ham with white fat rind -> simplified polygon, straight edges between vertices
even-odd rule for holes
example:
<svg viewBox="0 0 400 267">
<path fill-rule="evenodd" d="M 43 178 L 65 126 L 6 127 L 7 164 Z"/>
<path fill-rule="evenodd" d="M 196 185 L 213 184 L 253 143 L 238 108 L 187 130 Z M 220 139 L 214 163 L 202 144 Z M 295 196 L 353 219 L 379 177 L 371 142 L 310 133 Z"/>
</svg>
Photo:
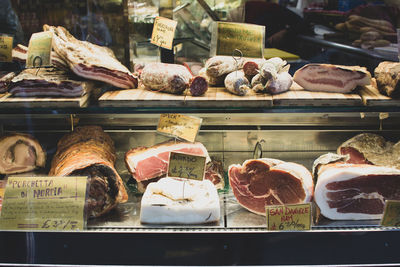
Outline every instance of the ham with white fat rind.
<svg viewBox="0 0 400 267">
<path fill-rule="evenodd" d="M 319 171 L 314 196 L 315 201 L 321 211 L 321 214 L 327 218 L 334 220 L 358 220 L 381 219 L 384 210 L 385 200 L 400 200 L 400 170 L 381 166 L 377 166 L 366 164 L 356 164 L 336 163 L 324 167 Z"/>
<path fill-rule="evenodd" d="M 161 179 L 157 182 L 149 184 L 142 198 L 141 205 L 140 219 L 141 223 L 158 224 L 202 224 L 220 221 L 220 203 L 217 191 L 213 184 L 208 180 L 200 181 L 166 177 Z"/>
<path fill-rule="evenodd" d="M 253 159 L 247 160 L 241 165 L 237 164 L 229 166 L 229 182 L 233 192 L 239 204 L 250 211 L 257 214 L 265 216 L 265 205 L 271 205 L 294 204 L 305 203 L 311 201 L 313 193 L 313 181 L 311 173 L 302 165 L 290 162 L 285 162 L 280 160 L 267 158 Z"/>
<path fill-rule="evenodd" d="M 371 82 L 371 75 L 365 68 L 357 66 L 346 66 L 326 64 L 308 64 L 296 71 L 293 78 L 295 82 L 304 88 L 305 90 L 322 92 L 343 93 L 349 93 L 359 86 L 369 85 Z"/>
<path fill-rule="evenodd" d="M 89 42 L 78 40 L 69 33 L 65 28 L 46 25 L 42 26 L 45 31 L 51 31 L 53 34 L 53 48 L 60 57 L 67 62 L 71 70 L 77 75 L 85 78 L 104 82 L 120 88 L 128 89 L 137 87 L 138 81 L 136 77 L 124 66 L 115 58 L 115 56 L 111 50 L 105 47 L 98 46 Z"/>
</svg>

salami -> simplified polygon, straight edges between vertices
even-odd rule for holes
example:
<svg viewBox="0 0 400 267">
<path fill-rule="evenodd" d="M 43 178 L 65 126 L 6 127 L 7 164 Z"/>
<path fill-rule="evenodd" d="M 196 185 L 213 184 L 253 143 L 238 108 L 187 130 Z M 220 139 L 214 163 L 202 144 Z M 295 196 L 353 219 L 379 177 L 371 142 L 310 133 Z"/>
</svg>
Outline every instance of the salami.
<svg viewBox="0 0 400 267">
<path fill-rule="evenodd" d="M 253 59 L 246 59 L 244 64 L 243 66 L 243 70 L 246 76 L 248 77 L 252 77 L 258 74 L 261 68 L 266 62 L 266 60 L 262 58 L 255 58 Z"/>
<path fill-rule="evenodd" d="M 192 96 L 199 96 L 204 94 L 208 89 L 208 85 L 207 81 L 204 77 L 200 76 L 195 76 L 191 81 L 190 88 L 190 92 Z"/>
<path fill-rule="evenodd" d="M 225 81 L 224 81 L 226 89 L 233 94 L 237 95 L 242 96 L 246 95 L 250 89 L 250 84 L 248 80 L 245 76 L 243 71 L 235 71 L 226 76 Z"/>
<path fill-rule="evenodd" d="M 287 72 L 282 72 L 277 74 L 276 79 L 272 78 L 266 83 L 265 87 L 267 91 L 271 94 L 277 94 L 282 93 L 289 90 L 293 82 L 292 76 Z"/>
<path fill-rule="evenodd" d="M 241 58 L 237 59 L 230 56 L 216 56 L 207 60 L 205 67 L 208 75 L 215 78 L 221 76 L 226 75 L 232 72 L 243 68 L 243 64 L 244 62 L 243 58 Z"/>
</svg>

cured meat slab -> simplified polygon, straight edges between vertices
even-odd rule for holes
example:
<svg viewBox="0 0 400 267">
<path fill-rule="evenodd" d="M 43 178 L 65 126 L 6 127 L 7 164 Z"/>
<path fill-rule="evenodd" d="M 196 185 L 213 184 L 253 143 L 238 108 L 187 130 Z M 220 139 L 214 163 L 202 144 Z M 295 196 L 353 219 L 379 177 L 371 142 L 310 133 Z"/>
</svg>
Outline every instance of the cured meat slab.
<svg viewBox="0 0 400 267">
<path fill-rule="evenodd" d="M 41 168 L 45 166 L 46 158 L 46 153 L 43 149 L 38 141 L 32 136 L 28 134 L 16 133 L 11 134 L 0 137 L 0 174 L 13 174 L 27 172 L 31 171 L 37 168 Z"/>
<path fill-rule="evenodd" d="M 115 169 L 114 165 L 116 157 L 113 140 L 98 126 L 85 126 L 77 128 L 72 132 L 62 137 L 58 143 L 56 153 L 53 158 L 49 175 L 54 176 L 88 176 L 89 186 L 89 195 L 87 200 L 88 212 L 88 217 L 98 217 L 108 212 L 119 203 L 127 202 L 128 196 L 121 178 Z"/>
<path fill-rule="evenodd" d="M 386 167 L 363 164 L 355 164 L 338 163 L 327 165 L 318 172 L 318 177 L 315 189 L 314 198 L 316 203 L 321 210 L 321 214 L 327 218 L 334 220 L 366 220 L 381 219 L 384 209 L 385 200 L 400 200 L 400 170 Z"/>
<path fill-rule="evenodd" d="M 236 164 L 229 166 L 228 174 L 229 178 L 229 182 L 233 192 L 239 204 L 250 211 L 257 214 L 265 216 L 265 205 L 297 204 L 311 201 L 313 193 L 313 180 L 310 172 L 304 166 L 290 162 L 285 162 L 280 160 L 267 158 L 246 160 L 242 165 Z"/>
<path fill-rule="evenodd" d="M 78 40 L 69 33 L 65 28 L 45 25 L 43 27 L 45 31 L 51 31 L 53 34 L 53 48 L 60 57 L 67 62 L 72 71 L 79 76 L 86 78 L 104 82 L 120 88 L 136 88 L 138 84 L 137 78 L 124 66 L 116 59 L 112 51 L 108 48 L 95 45 L 89 42 Z"/>
<path fill-rule="evenodd" d="M 392 98 L 400 98 L 400 62 L 393 62 L 385 61 L 380 63 L 374 71 L 374 75 L 376 79 L 377 83 L 377 87 L 381 93 Z"/>
</svg>

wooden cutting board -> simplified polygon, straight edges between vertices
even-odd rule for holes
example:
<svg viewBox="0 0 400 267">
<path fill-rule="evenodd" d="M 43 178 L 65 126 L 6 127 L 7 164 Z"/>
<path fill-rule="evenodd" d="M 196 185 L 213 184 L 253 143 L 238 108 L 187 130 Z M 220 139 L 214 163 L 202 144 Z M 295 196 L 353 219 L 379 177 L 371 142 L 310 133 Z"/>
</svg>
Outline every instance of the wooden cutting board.
<svg viewBox="0 0 400 267">
<path fill-rule="evenodd" d="M 363 86 L 359 93 L 361 95 L 364 105 L 369 106 L 399 106 L 400 104 L 400 99 L 393 99 L 387 96 L 381 94 L 377 88 L 373 85 L 369 85 L 367 86 Z"/>
<path fill-rule="evenodd" d="M 4 96 L 0 97 L 0 108 L 60 108 L 66 108 L 85 107 L 88 105 L 89 99 L 90 94 L 86 94 L 82 97 L 70 98 L 53 98 L 47 97 L 49 98 L 39 97 L 12 97 L 12 95 L 7 92 Z"/>
<path fill-rule="evenodd" d="M 273 96 L 273 105 L 276 106 L 361 106 L 363 105 L 361 96 L 357 94 L 348 94 L 334 93 L 318 92 L 306 91 L 300 86 L 294 82 L 290 90 L 284 93 Z"/>
<path fill-rule="evenodd" d="M 99 105 L 106 107 L 164 107 L 169 106 L 206 107 L 268 107 L 272 106 L 272 98 L 270 95 L 258 94 L 243 96 L 237 96 L 230 93 L 223 87 L 210 87 L 204 95 L 196 97 L 189 95 L 176 95 L 160 92 L 147 90 L 142 88 L 116 91 L 110 91 L 103 94 L 99 99 Z"/>
</svg>

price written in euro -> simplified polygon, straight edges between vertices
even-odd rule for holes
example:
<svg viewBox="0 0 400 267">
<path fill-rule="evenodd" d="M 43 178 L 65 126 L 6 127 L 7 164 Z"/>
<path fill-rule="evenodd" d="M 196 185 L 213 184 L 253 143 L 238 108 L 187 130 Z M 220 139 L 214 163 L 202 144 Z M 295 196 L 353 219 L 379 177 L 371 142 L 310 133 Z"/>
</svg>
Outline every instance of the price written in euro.
<svg viewBox="0 0 400 267">
<path fill-rule="evenodd" d="M 392 227 L 400 227 L 400 201 L 389 200 L 385 200 L 385 207 L 383 217 L 381 221 L 381 225 L 383 226 Z"/>
<path fill-rule="evenodd" d="M 268 230 L 275 231 L 295 231 L 310 230 L 311 224 L 311 203 L 307 203 L 303 204 L 281 205 L 266 206 L 267 224 Z"/>
<path fill-rule="evenodd" d="M 182 153 L 172 152 L 170 154 L 168 170 L 168 177 L 175 177 L 191 179 L 196 180 L 203 180 L 205 170 L 206 158 L 201 156 L 191 155 Z"/>
<path fill-rule="evenodd" d="M 15 229 L 34 230 L 82 230 L 84 226 L 84 208 L 86 193 L 87 177 L 9 177 L 6 185 L 0 223 L 0 229 L 17 230 Z"/>
<path fill-rule="evenodd" d="M 13 37 L 7 36 L 0 36 L 0 62 L 11 62 L 12 60 L 12 53 L 13 41 Z"/>
<path fill-rule="evenodd" d="M 188 116 L 180 114 L 161 114 L 158 125 L 157 130 L 160 133 L 179 138 L 192 142 L 194 142 L 201 125 L 202 119 L 192 116 Z"/>
<path fill-rule="evenodd" d="M 175 31 L 177 25 L 177 21 L 176 21 L 162 17 L 156 17 L 156 18 L 154 22 L 152 34 L 151 39 L 151 43 L 164 48 L 169 49 L 171 50 L 172 48 Z"/>
</svg>

